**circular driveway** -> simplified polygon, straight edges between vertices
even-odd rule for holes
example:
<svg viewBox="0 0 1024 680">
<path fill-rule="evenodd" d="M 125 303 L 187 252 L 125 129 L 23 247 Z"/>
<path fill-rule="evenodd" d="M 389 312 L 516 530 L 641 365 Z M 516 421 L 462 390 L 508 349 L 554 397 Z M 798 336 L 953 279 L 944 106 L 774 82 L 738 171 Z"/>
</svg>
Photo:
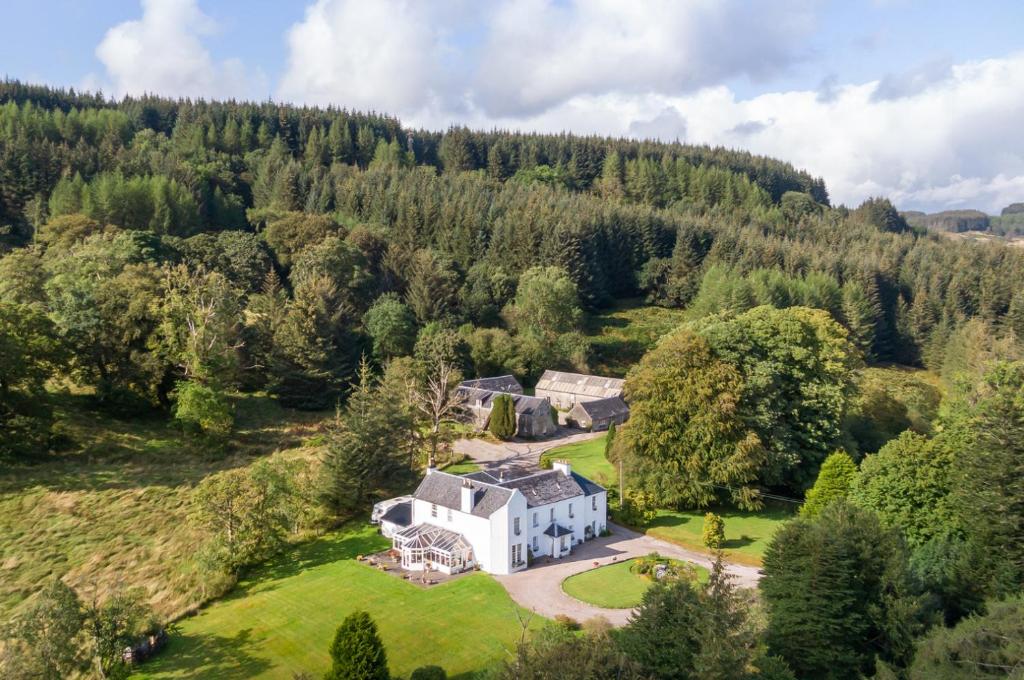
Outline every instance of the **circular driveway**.
<svg viewBox="0 0 1024 680">
<path fill-rule="evenodd" d="M 602 616 L 615 626 L 626 625 L 632 613 L 633 609 L 607 609 L 588 604 L 571 597 L 562 590 L 562 582 L 574 574 L 656 552 L 666 557 L 688 561 L 710 569 L 713 560 L 707 555 L 609 523 L 614 533 L 610 536 L 594 539 L 574 547 L 572 554 L 565 558 L 542 560 L 526 570 L 512 574 L 494 576 L 520 606 L 549 618 L 563 614 L 580 622 Z M 740 587 L 756 587 L 761 576 L 758 568 L 728 563 L 725 570 L 733 577 L 733 582 Z"/>
</svg>

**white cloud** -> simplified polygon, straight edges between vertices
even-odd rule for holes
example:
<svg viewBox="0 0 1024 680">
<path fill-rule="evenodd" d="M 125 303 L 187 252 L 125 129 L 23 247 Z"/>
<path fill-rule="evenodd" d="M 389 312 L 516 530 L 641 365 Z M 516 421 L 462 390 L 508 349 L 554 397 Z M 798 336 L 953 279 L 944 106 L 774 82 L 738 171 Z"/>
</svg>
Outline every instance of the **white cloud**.
<svg viewBox="0 0 1024 680">
<path fill-rule="evenodd" d="M 772 3 L 752 3 L 735 0 L 655 0 L 624 2 L 617 0 L 511 0 L 499 4 L 489 21 L 489 33 L 476 83 L 481 107 L 492 115 L 537 113 L 575 96 L 614 92 L 640 94 L 648 92 L 677 95 L 742 75 L 757 80 L 774 75 L 801 58 L 803 41 L 813 31 L 815 2 L 808 0 L 782 0 Z"/>
<path fill-rule="evenodd" d="M 103 87 L 118 96 L 151 92 L 167 95 L 215 98 L 258 96 L 265 91 L 265 79 L 260 73 L 248 73 L 241 62 L 234 58 L 216 63 L 203 45 L 202 38 L 216 33 L 216 23 L 200 10 L 195 0 L 142 0 L 142 15 L 140 19 L 123 22 L 109 29 L 96 50 L 96 55 L 107 71 L 104 75 L 90 74 L 84 83 L 92 87 Z"/>
<path fill-rule="evenodd" d="M 473 13 L 469 0 L 438 5 L 412 0 L 377 0 L 370 2 L 355 0 L 319 0 L 307 9 L 303 20 L 291 27 L 287 34 L 288 60 L 278 91 L 283 99 L 319 104 L 335 104 L 362 110 L 372 110 L 408 116 L 436 109 L 459 110 L 461 56 L 451 42 L 451 30 Z"/>
</svg>

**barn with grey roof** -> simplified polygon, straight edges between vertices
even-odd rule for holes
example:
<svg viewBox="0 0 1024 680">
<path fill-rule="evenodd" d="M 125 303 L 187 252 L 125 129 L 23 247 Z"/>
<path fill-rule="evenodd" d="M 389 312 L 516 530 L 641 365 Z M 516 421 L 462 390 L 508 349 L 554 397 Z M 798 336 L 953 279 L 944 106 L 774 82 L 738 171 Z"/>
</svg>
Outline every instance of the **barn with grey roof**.
<svg viewBox="0 0 1024 680">
<path fill-rule="evenodd" d="M 542 375 L 535 388 L 535 396 L 548 398 L 559 409 L 568 410 L 580 402 L 591 401 L 615 397 L 621 397 L 624 383 L 623 379 L 547 370 Z"/>
</svg>

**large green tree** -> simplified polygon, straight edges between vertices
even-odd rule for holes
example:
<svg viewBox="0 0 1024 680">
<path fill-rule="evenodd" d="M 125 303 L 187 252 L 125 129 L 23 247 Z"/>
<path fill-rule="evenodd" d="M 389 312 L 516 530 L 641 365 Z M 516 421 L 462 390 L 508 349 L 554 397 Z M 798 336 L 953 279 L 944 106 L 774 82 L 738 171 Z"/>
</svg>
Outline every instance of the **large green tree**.
<svg viewBox="0 0 1024 680">
<path fill-rule="evenodd" d="M 824 311 L 800 307 L 783 309 L 761 306 L 737 316 L 712 316 L 693 324 L 693 328 L 706 339 L 715 357 L 737 370 L 742 381 L 738 409 L 745 424 L 756 433 L 767 451 L 767 459 L 761 475 L 762 482 L 772 485 L 786 485 L 798 492 L 810 485 L 825 457 L 839 446 L 842 436 L 841 425 L 853 384 L 853 372 L 858 360 L 845 330 Z"/>
<path fill-rule="evenodd" d="M 873 673 L 875 657 L 902 665 L 911 659 L 913 635 L 916 631 L 917 606 L 909 591 L 906 550 L 897 531 L 885 529 L 874 514 L 841 500 L 828 505 L 817 517 L 792 519 L 775 534 L 764 555 L 763 578 L 760 585 L 768 613 L 767 642 L 771 652 L 783 658 L 800 678 L 838 679 Z"/>
<path fill-rule="evenodd" d="M 630 421 L 618 436 L 633 485 L 640 485 L 665 504 L 703 507 L 726 495 L 746 508 L 757 505 L 756 485 L 764 462 L 764 451 L 756 434 L 743 421 L 737 405 L 743 393 L 743 378 L 734 367 L 714 357 L 707 341 L 690 331 L 681 330 L 666 338 L 629 372 L 625 388 L 631 407 Z"/>
<path fill-rule="evenodd" d="M 413 471 L 410 466 L 409 447 L 415 444 L 410 439 L 409 412 L 395 405 L 380 388 L 368 365 L 365 361 L 360 368 L 358 385 L 353 390 L 343 411 L 339 412 L 328 434 L 321 475 L 321 486 L 324 500 L 335 513 L 343 514 L 360 510 L 378 493 L 400 489 L 411 480 Z"/>
<path fill-rule="evenodd" d="M 933 439 L 907 431 L 881 448 L 878 453 L 867 456 L 861 463 L 859 474 L 854 478 L 849 494 L 853 503 L 873 510 L 885 525 L 902 531 L 911 546 L 919 546 L 936 537 L 958 534 L 962 529 L 952 493 L 956 484 L 956 460 L 960 455 L 963 439 L 954 432 L 947 432 Z"/>
</svg>

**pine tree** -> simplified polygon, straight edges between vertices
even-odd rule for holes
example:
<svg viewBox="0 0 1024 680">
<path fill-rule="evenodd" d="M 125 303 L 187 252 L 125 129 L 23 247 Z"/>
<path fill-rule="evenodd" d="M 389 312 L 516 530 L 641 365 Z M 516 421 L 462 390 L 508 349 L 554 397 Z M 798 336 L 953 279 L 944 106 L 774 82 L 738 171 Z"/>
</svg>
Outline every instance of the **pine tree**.
<svg viewBox="0 0 1024 680">
<path fill-rule="evenodd" d="M 849 332 L 850 341 L 861 351 L 867 360 L 873 359 L 878 320 L 881 310 L 876 296 L 872 297 L 859 282 L 849 281 L 842 287 L 842 310 L 843 322 Z"/>
<path fill-rule="evenodd" d="M 846 452 L 837 452 L 830 455 L 823 463 L 814 486 L 807 492 L 804 505 L 800 509 L 801 514 L 808 517 L 815 517 L 829 504 L 837 500 L 846 498 L 857 474 L 857 466 Z"/>
<path fill-rule="evenodd" d="M 324 676 L 325 680 L 388 680 L 390 677 L 388 669 L 386 652 L 378 633 L 377 626 L 368 613 L 364 611 L 356 611 L 346 617 L 337 630 L 330 648 L 332 667 Z"/>
<path fill-rule="evenodd" d="M 339 413 L 327 437 L 327 450 L 323 463 L 321 477 L 322 496 L 327 505 L 340 515 L 361 509 L 377 493 L 399 488 L 410 479 L 412 471 L 409 465 L 413 426 L 406 410 L 389 406 L 365 359 L 360 367 L 358 384 L 350 395 L 344 410 Z"/>
</svg>

